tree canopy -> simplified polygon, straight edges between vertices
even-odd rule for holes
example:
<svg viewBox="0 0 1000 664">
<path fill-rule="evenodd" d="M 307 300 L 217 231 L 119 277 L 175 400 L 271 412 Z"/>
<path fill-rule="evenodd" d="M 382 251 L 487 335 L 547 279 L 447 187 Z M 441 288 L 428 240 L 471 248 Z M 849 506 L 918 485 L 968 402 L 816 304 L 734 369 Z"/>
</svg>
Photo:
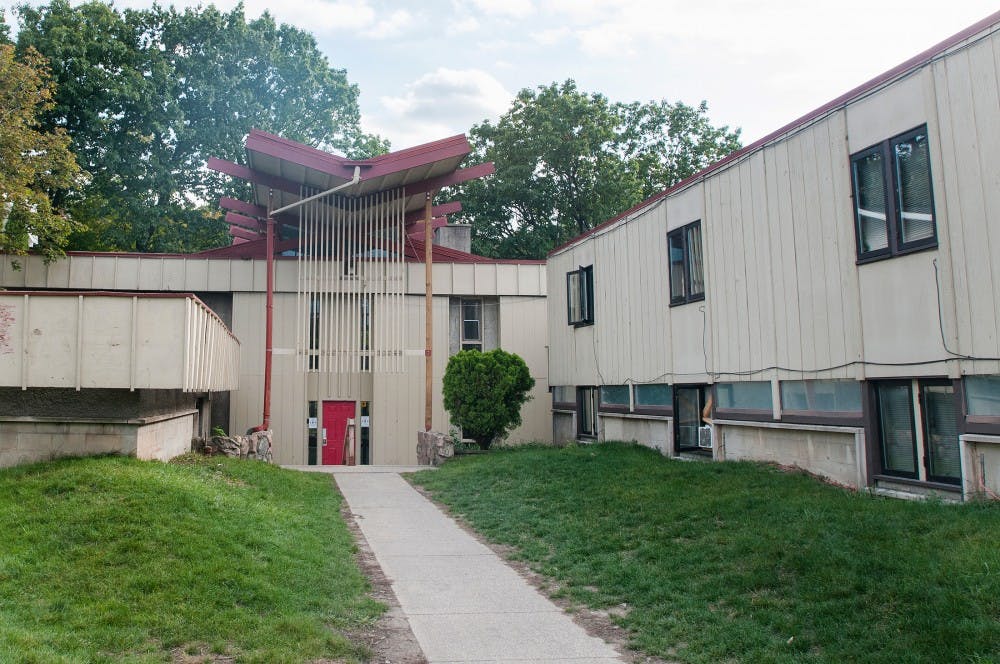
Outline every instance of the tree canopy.
<svg viewBox="0 0 1000 664">
<path fill-rule="evenodd" d="M 24 254 L 33 243 L 48 259 L 60 255 L 74 224 L 51 202 L 50 191 L 73 186 L 79 176 L 79 168 L 69 148 L 70 139 L 61 127 L 45 131 L 39 128 L 39 117 L 53 107 L 53 85 L 49 77 L 44 58 L 31 49 L 16 58 L 14 46 L 7 41 L 6 25 L 0 19 L 0 252 L 11 254 Z"/>
<path fill-rule="evenodd" d="M 450 357 L 443 378 L 443 402 L 453 424 L 462 428 L 464 435 L 476 440 L 482 450 L 489 449 L 493 442 L 521 424 L 520 408 L 531 398 L 529 393 L 535 383 L 524 360 L 520 356 L 498 349 L 490 351 L 463 350 Z"/>
<path fill-rule="evenodd" d="M 470 137 L 476 158 L 496 164 L 496 172 L 492 177 L 471 182 L 462 189 L 463 220 L 473 224 L 473 250 L 484 255 L 509 258 L 543 258 L 550 249 L 601 223 L 739 148 L 739 130 L 713 126 L 708 120 L 706 102 L 694 107 L 678 102 L 619 103 L 609 101 L 604 95 L 580 91 L 573 80 L 520 91 L 509 109 L 495 124 L 487 120 L 471 128 Z"/>
<path fill-rule="evenodd" d="M 229 179 L 204 170 L 209 155 L 243 163 L 243 138 L 254 127 L 322 148 L 338 150 L 356 158 L 384 152 L 389 145 L 379 137 L 363 134 L 359 128 L 358 87 L 348 82 L 345 70 L 332 68 L 309 32 L 277 22 L 267 13 L 248 22 L 241 4 L 227 13 L 211 6 L 183 9 L 118 10 L 105 2 L 93 1 L 73 7 L 67 0 L 53 0 L 44 7 L 21 6 L 17 48 L 22 54 L 32 47 L 48 58 L 56 85 L 55 104 L 42 115 L 44 129 L 64 128 L 72 140 L 72 148 L 90 177 L 85 186 L 61 190 L 58 198 L 86 228 L 73 236 L 70 248 L 133 251 L 191 251 L 224 244 L 228 236 L 217 209 L 218 196 L 246 194 Z"/>
</svg>

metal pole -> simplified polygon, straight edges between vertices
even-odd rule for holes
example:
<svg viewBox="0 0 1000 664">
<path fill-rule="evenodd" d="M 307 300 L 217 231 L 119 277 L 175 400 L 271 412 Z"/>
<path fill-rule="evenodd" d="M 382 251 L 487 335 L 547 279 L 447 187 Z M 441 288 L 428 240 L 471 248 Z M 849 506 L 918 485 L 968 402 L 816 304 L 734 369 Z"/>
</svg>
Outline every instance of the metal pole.
<svg viewBox="0 0 1000 664">
<path fill-rule="evenodd" d="M 432 301 L 433 291 L 432 282 L 433 260 L 432 246 L 433 242 L 431 220 L 433 192 L 427 192 L 425 196 L 425 212 L 424 216 L 425 230 L 424 234 L 425 246 L 425 332 L 426 336 L 425 345 L 425 431 L 430 431 L 432 427 L 432 380 L 433 360 L 432 356 L 433 342 L 433 310 Z"/>
<path fill-rule="evenodd" d="M 266 431 L 270 429 L 271 387 L 273 344 L 273 304 L 274 282 L 274 256 L 275 230 L 276 222 L 269 212 L 266 227 L 266 262 L 267 270 L 266 313 L 264 382 L 262 430 Z M 273 199 L 273 191 L 269 191 L 269 209 Z"/>
</svg>

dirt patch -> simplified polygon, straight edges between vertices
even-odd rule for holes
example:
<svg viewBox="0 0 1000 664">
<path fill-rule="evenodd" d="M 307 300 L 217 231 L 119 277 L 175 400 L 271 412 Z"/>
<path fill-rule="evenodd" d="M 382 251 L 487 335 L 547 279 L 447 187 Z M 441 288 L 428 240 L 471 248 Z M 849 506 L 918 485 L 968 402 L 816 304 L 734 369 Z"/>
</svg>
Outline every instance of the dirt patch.
<svg viewBox="0 0 1000 664">
<path fill-rule="evenodd" d="M 362 572 L 369 580 L 372 586 L 371 597 L 387 605 L 387 610 L 373 625 L 362 630 L 350 632 L 344 635 L 352 641 L 365 645 L 372 651 L 371 664 L 427 664 L 427 660 L 413 634 L 390 584 L 368 543 L 349 509 L 346 500 L 342 502 L 341 513 L 355 541 L 357 550 L 355 558 Z"/>
<path fill-rule="evenodd" d="M 633 664 L 678 664 L 673 660 L 665 660 L 636 651 L 629 647 L 629 631 L 613 622 L 615 617 L 623 617 L 628 614 L 630 607 L 624 604 L 599 609 L 595 609 L 576 603 L 565 597 L 555 597 L 561 588 L 560 584 L 555 580 L 538 573 L 526 562 L 513 559 L 518 552 L 515 547 L 495 543 L 486 539 L 477 532 L 461 517 L 452 513 L 448 507 L 436 501 L 432 494 L 411 482 L 411 486 L 447 514 L 464 530 L 471 536 L 494 552 L 522 577 L 568 614 L 575 622 L 586 630 L 589 635 L 600 638 L 606 642 L 615 646 L 624 661 Z M 402 478 L 407 479 L 405 473 Z"/>
</svg>

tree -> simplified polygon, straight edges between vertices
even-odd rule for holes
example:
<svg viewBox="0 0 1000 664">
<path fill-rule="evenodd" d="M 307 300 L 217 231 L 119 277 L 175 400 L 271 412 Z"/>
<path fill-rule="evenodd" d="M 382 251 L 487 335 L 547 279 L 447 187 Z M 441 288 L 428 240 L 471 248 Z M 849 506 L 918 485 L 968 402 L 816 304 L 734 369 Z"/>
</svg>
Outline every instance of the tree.
<svg viewBox="0 0 1000 664">
<path fill-rule="evenodd" d="M 34 243 L 48 260 L 62 254 L 74 224 L 53 205 L 49 195 L 54 189 L 72 187 L 79 175 L 79 168 L 69 147 L 70 139 L 60 127 L 45 132 L 39 129 L 38 117 L 53 106 L 53 83 L 49 78 L 44 59 L 34 50 L 27 50 L 20 58 L 16 58 L 14 46 L 0 39 L 0 252 L 11 254 L 24 254 Z M 0 22 L 0 37 L 6 37 L 6 25 Z"/>
<path fill-rule="evenodd" d="M 56 105 L 44 116 L 45 127 L 65 127 L 82 164 L 92 177 L 86 188 L 61 192 L 70 211 L 88 230 L 73 237 L 75 248 L 141 251 L 191 251 L 224 244 L 228 238 L 217 208 L 218 196 L 246 196 L 246 187 L 204 169 L 209 155 L 244 163 L 243 140 L 252 127 L 357 157 L 387 150 L 387 142 L 359 131 L 358 88 L 348 82 L 344 71 L 332 68 L 309 33 L 277 22 L 268 14 L 248 22 L 241 5 L 226 13 L 211 6 L 179 10 L 159 8 L 120 11 L 98 0 L 73 7 L 65 0 L 53 0 L 46 7 L 21 6 L 18 51 L 33 47 L 50 59 L 57 86 Z"/>
<path fill-rule="evenodd" d="M 462 428 L 464 435 L 474 439 L 483 450 L 489 449 L 493 442 L 521 424 L 520 409 L 530 398 L 529 391 L 536 385 L 523 359 L 515 354 L 496 349 L 488 352 L 473 350 L 460 351 L 449 359 L 443 380 L 444 407 L 449 413 L 453 424 Z"/>
<path fill-rule="evenodd" d="M 490 178 L 470 182 L 462 189 L 463 219 L 473 225 L 473 250 L 484 255 L 509 258 L 543 258 L 549 250 L 688 176 L 740 147 L 738 131 L 714 127 L 708 122 L 706 102 L 694 108 L 680 102 L 612 103 L 604 95 L 581 92 L 572 79 L 519 92 L 511 108 L 494 124 L 488 120 L 471 128 L 470 136 L 476 158 L 496 164 L 496 173 Z"/>
</svg>

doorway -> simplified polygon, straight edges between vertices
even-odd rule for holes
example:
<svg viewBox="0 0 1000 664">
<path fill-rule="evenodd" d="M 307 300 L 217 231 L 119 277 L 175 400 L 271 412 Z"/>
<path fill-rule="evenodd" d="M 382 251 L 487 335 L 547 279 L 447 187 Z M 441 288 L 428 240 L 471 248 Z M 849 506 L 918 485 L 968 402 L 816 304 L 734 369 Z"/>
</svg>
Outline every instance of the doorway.
<svg viewBox="0 0 1000 664">
<path fill-rule="evenodd" d="M 322 455 L 322 465 L 344 465 L 344 444 L 347 431 L 348 421 L 355 418 L 355 401 L 323 401 Z"/>
<path fill-rule="evenodd" d="M 706 452 L 699 445 L 700 428 L 702 423 L 702 412 L 705 406 L 706 386 L 702 385 L 674 386 L 674 425 L 675 447 L 677 455 L 683 452 Z"/>
</svg>

